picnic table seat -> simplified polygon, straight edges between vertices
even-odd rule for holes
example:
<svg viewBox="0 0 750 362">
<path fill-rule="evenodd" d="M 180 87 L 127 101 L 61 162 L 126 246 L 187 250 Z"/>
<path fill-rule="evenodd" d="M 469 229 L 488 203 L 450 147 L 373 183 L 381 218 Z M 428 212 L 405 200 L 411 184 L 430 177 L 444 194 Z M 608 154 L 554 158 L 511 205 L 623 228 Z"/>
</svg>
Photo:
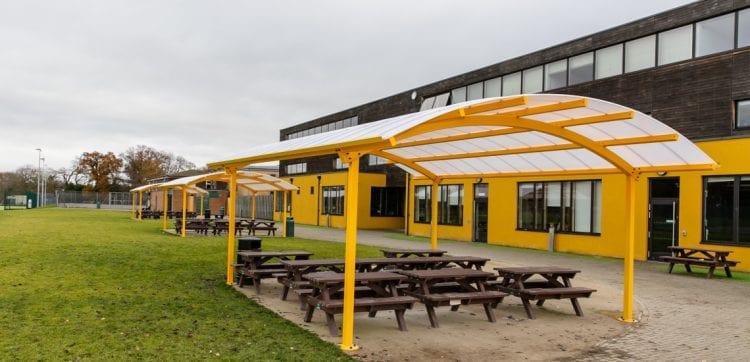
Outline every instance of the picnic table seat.
<svg viewBox="0 0 750 362">
<path fill-rule="evenodd" d="M 521 298 L 525 309 L 530 319 L 534 319 L 529 301 L 533 299 L 537 301 L 536 305 L 542 307 L 546 299 L 570 299 L 572 305 L 577 316 L 583 316 L 583 312 L 576 298 L 589 298 L 592 293 L 596 292 L 596 289 L 584 287 L 558 287 L 550 288 L 540 287 L 538 288 L 529 288 L 517 291 L 514 294 Z"/>
<path fill-rule="evenodd" d="M 193 230 L 198 234 L 207 235 L 209 226 L 205 221 L 201 220 L 187 220 L 186 223 L 186 230 Z M 181 234 L 182 228 L 182 220 L 178 218 L 175 222 L 175 230 L 177 234 Z"/>
<path fill-rule="evenodd" d="M 240 270 L 239 283 L 239 287 L 243 287 L 247 279 L 250 279 L 250 281 L 255 287 L 256 294 L 260 294 L 260 285 L 261 279 L 286 276 L 287 275 L 287 271 L 282 264 L 276 263 L 264 264 L 259 268 L 252 269 L 244 267 Z"/>
<path fill-rule="evenodd" d="M 407 309 L 411 309 L 418 299 L 411 296 L 392 296 L 390 297 L 355 297 L 354 304 L 354 312 L 368 312 L 369 317 L 375 317 L 377 311 L 386 310 L 394 310 L 398 326 L 400 331 L 407 331 L 403 312 Z M 330 334 L 333 336 L 338 336 L 338 330 L 334 318 L 334 314 L 341 314 L 343 311 L 343 299 L 328 300 L 327 301 L 311 296 L 307 298 L 308 307 L 304 319 L 304 321 L 309 323 L 312 319 L 313 314 L 316 309 L 322 310 L 326 314 L 326 318 Z"/>
<path fill-rule="evenodd" d="M 449 292 L 424 294 L 405 291 L 405 295 L 410 295 L 416 297 L 420 302 L 424 304 L 427 310 L 429 319 L 432 327 L 438 328 L 439 326 L 434 308 L 441 306 L 451 306 L 451 311 L 457 311 L 461 305 L 478 304 L 482 304 L 484 308 L 487 319 L 491 322 L 497 322 L 492 310 L 496 305 L 501 303 L 508 294 L 503 292 L 492 290 L 485 290 L 483 291 Z"/>
<path fill-rule="evenodd" d="M 716 266 L 724 268 L 727 275 L 731 277 L 730 267 L 735 267 L 740 261 L 712 259 L 696 257 L 683 257 L 667 255 L 665 256 L 660 256 L 659 259 L 666 262 L 669 262 L 669 268 L 668 272 L 672 273 L 675 264 L 683 264 L 687 272 L 692 272 L 691 265 L 703 266 L 709 268 L 707 275 L 708 278 L 712 278 Z"/>
</svg>

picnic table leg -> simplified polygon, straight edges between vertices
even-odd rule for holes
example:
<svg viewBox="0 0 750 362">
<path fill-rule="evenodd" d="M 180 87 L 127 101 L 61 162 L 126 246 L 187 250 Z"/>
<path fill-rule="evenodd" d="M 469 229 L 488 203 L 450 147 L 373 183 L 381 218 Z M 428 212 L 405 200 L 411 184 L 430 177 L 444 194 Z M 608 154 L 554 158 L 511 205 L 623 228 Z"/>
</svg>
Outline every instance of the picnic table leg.
<svg viewBox="0 0 750 362">
<path fill-rule="evenodd" d="M 726 275 L 728 278 L 732 278 L 732 276 L 729 265 L 725 264 L 724 268 Z"/>
<path fill-rule="evenodd" d="M 284 283 L 283 286 L 282 290 L 281 299 L 283 301 L 287 300 L 288 292 L 289 292 L 289 288 L 288 284 Z"/>
<path fill-rule="evenodd" d="M 713 274 L 715 270 L 715 265 L 711 265 L 713 266 L 710 266 L 707 274 L 707 278 L 710 279 L 713 277 Z"/>
<path fill-rule="evenodd" d="M 673 268 L 675 264 L 674 262 L 670 262 L 669 265 L 668 273 L 671 274 L 673 270 Z"/>
<path fill-rule="evenodd" d="M 307 308 L 304 318 L 304 321 L 307 323 L 311 322 L 312 317 L 315 309 L 315 307 L 311 305 L 308 305 Z"/>
<path fill-rule="evenodd" d="M 533 312 L 532 312 L 530 303 L 528 299 L 526 298 L 521 298 L 526 312 L 529 319 L 534 319 Z"/>
<path fill-rule="evenodd" d="M 484 303 L 483 305 L 488 321 L 493 322 L 493 323 L 497 321 L 496 320 L 491 304 L 493 303 Z"/>
<path fill-rule="evenodd" d="M 405 310 L 401 309 L 397 309 L 393 311 L 395 312 L 397 321 L 400 331 L 407 331 L 405 320 L 404 316 Z"/>
<path fill-rule="evenodd" d="M 460 306 L 460 304 L 455 304 L 457 305 L 452 305 L 451 307 L 451 311 L 454 312 L 458 311 Z"/>
<path fill-rule="evenodd" d="M 574 309 L 577 316 L 583 316 L 583 313 L 581 308 L 577 300 L 577 298 L 570 298 L 572 304 Z"/>
<path fill-rule="evenodd" d="M 260 295 L 260 287 L 261 281 L 259 277 L 254 277 L 253 280 L 253 282 L 255 286 L 256 295 Z"/>
<path fill-rule="evenodd" d="M 541 299 L 537 301 L 536 304 L 536 305 L 540 307 L 543 306 L 543 305 L 545 301 L 545 299 Z"/>
<path fill-rule="evenodd" d="M 338 328 L 335 321 L 334 317 L 335 316 L 331 313 L 326 312 L 326 317 L 327 323 L 329 330 L 330 335 L 333 336 L 338 336 Z"/>
<path fill-rule="evenodd" d="M 686 262 L 684 265 L 685 265 L 685 268 L 687 272 L 692 273 L 691 267 L 690 267 L 689 263 Z"/>
<path fill-rule="evenodd" d="M 436 315 L 434 307 L 432 305 L 426 304 L 426 309 L 428 313 L 428 317 L 433 328 L 438 328 L 439 326 Z"/>
</svg>

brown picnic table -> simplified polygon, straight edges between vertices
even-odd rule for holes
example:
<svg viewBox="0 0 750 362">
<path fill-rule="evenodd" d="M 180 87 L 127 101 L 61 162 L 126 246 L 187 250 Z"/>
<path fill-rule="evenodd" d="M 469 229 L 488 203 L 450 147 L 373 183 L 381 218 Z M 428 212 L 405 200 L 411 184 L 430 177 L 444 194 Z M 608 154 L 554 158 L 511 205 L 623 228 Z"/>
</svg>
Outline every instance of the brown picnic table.
<svg viewBox="0 0 750 362">
<path fill-rule="evenodd" d="M 497 283 L 490 283 L 499 290 L 521 298 L 527 315 L 529 319 L 535 319 L 529 301 L 536 300 L 538 306 L 542 306 L 547 299 L 570 299 L 572 305 L 577 316 L 582 316 L 583 312 L 576 298 L 587 298 L 597 290 L 584 287 L 573 287 L 570 280 L 581 271 L 573 269 L 553 266 L 526 266 L 524 267 L 502 267 L 494 268 L 502 279 Z"/>
<path fill-rule="evenodd" d="M 486 289 L 485 283 L 496 275 L 492 273 L 479 270 L 464 268 L 446 268 L 442 269 L 410 270 L 402 270 L 397 272 L 408 277 L 408 285 L 403 294 L 414 296 L 425 305 L 431 326 L 435 328 L 439 327 L 435 308 L 441 306 L 450 306 L 452 311 L 457 311 L 461 305 L 476 304 L 482 304 L 488 321 L 496 322 L 493 307 L 502 301 L 508 294 L 498 291 Z"/>
<path fill-rule="evenodd" d="M 381 251 L 385 257 L 390 258 L 395 258 L 410 257 L 414 256 L 419 257 L 442 256 L 448 252 L 444 250 L 424 249 L 381 249 Z"/>
<path fill-rule="evenodd" d="M 244 287 L 245 279 L 249 278 L 255 286 L 256 294 L 260 294 L 260 289 L 261 279 L 265 278 L 276 277 L 287 272 L 283 265 L 279 263 L 267 263 L 273 259 L 282 261 L 289 260 L 301 260 L 308 259 L 313 253 L 306 251 L 240 251 L 236 254 L 242 258 L 243 265 L 240 271 L 239 286 Z"/>
<path fill-rule="evenodd" d="M 736 266 L 738 261 L 727 260 L 727 258 L 733 251 L 700 247 L 676 246 L 667 247 L 672 251 L 673 255 L 669 256 L 659 256 L 660 260 L 670 263 L 668 272 L 671 274 L 675 264 L 683 264 L 687 272 L 692 272 L 691 265 L 704 266 L 709 268 L 706 278 L 712 278 L 716 267 L 718 266 L 723 268 L 727 277 L 732 278 L 730 267 Z"/>
<path fill-rule="evenodd" d="M 479 270 L 486 264 L 489 258 L 470 256 L 444 256 L 440 257 L 400 258 L 360 258 L 355 260 L 355 269 L 359 272 L 372 272 L 392 270 L 433 269 L 439 269 L 448 267 L 473 268 Z M 301 305 L 305 306 L 305 299 L 312 291 L 308 283 L 304 280 L 304 275 L 316 272 L 331 271 L 343 273 L 345 263 L 345 259 L 316 259 L 298 260 L 281 260 L 280 262 L 286 269 L 286 275 L 281 276 L 277 279 L 283 286 L 281 299 L 286 300 L 289 290 L 293 291 L 298 295 Z"/>
<path fill-rule="evenodd" d="M 383 310 L 393 310 L 400 330 L 406 331 L 404 315 L 406 309 L 411 309 L 417 298 L 409 296 L 399 295 L 397 286 L 406 280 L 406 276 L 390 272 L 361 272 L 354 275 L 356 291 L 354 302 L 354 312 L 368 312 L 370 318 L 375 317 L 377 312 Z M 326 314 L 326 319 L 330 334 L 334 336 L 338 336 L 338 328 L 333 315 L 343 313 L 343 300 L 344 274 L 333 272 L 319 272 L 307 274 L 303 277 L 308 281 L 313 291 L 307 299 L 307 310 L 304 318 L 304 322 L 311 322 L 314 311 L 319 309 Z"/>
</svg>

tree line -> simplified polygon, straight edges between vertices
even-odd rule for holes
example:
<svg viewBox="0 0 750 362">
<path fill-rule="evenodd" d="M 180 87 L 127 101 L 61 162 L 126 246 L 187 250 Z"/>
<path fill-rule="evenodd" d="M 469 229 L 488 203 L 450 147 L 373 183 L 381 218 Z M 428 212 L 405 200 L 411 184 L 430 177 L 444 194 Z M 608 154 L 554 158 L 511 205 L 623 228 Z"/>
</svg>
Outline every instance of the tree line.
<svg viewBox="0 0 750 362">
<path fill-rule="evenodd" d="M 146 184 L 148 179 L 157 178 L 185 171 L 197 169 L 195 164 L 178 155 L 143 145 L 128 148 L 125 152 L 115 155 L 112 151 L 104 153 L 97 151 L 85 152 L 71 161 L 70 166 L 57 169 L 51 169 L 43 170 L 43 176 L 46 180 L 48 193 L 57 190 L 92 191 L 97 192 L 119 192 L 127 191 L 134 187 Z M 0 172 L 0 192 L 7 194 L 21 194 L 32 191 L 36 191 L 39 169 L 32 165 L 26 165 L 19 168 L 14 172 Z"/>
</svg>

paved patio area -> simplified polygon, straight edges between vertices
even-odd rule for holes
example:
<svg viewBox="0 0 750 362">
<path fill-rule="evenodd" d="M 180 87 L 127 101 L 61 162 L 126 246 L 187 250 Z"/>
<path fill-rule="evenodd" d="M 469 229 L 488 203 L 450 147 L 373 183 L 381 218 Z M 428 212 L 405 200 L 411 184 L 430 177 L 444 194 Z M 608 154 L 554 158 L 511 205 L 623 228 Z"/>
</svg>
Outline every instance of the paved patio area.
<svg viewBox="0 0 750 362">
<path fill-rule="evenodd" d="M 750 361 L 750 309 L 748 301 L 750 294 L 750 283 L 720 278 L 710 280 L 700 277 L 667 274 L 664 264 L 656 262 L 635 262 L 635 277 L 636 317 L 640 322 L 624 328 L 624 333 L 594 343 L 584 352 L 556 359 L 598 361 L 654 360 L 669 361 L 683 360 L 702 361 Z M 497 265 L 554 265 L 581 269 L 582 273 L 574 281 L 575 285 L 588 286 L 592 285 L 601 290 L 590 299 L 619 311 L 622 306 L 622 262 L 618 259 L 590 257 L 502 247 L 479 244 L 446 241 L 440 243 L 439 247 L 455 255 L 477 255 L 489 257 L 493 262 L 486 267 Z M 392 232 L 360 230 L 358 234 L 358 243 L 363 244 L 397 248 L 423 248 L 428 245 L 424 242 L 393 239 Z M 320 240 L 343 241 L 343 230 L 296 225 L 296 236 Z M 584 312 L 592 313 L 591 306 L 585 306 L 590 302 L 583 300 Z M 537 318 L 538 322 L 543 323 L 544 318 Z"/>
</svg>

